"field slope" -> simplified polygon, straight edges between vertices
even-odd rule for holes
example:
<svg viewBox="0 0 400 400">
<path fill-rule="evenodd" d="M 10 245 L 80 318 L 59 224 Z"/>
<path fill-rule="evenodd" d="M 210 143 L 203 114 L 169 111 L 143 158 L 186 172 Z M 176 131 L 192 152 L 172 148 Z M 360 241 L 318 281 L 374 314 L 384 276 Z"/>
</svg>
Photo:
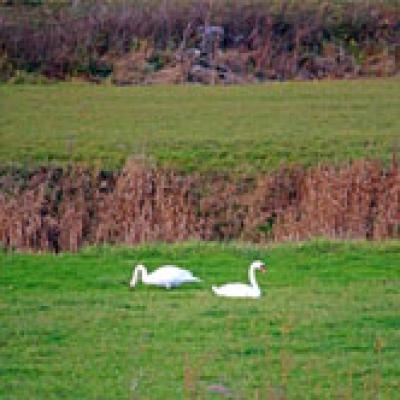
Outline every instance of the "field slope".
<svg viewBox="0 0 400 400">
<path fill-rule="evenodd" d="M 400 243 L 340 243 L 317 241 L 308 244 L 284 245 L 269 248 L 205 243 L 190 243 L 178 245 L 158 245 L 133 248 L 89 248 L 77 254 L 50 255 L 0 254 L 0 398 L 5 399 L 195 399 L 239 398 L 248 399 L 284 398 L 293 399 L 394 399 L 399 390 L 400 362 L 400 329 L 398 311 L 400 300 Z M 140 286 L 132 292 L 127 288 L 132 264 L 141 261 L 153 268 L 161 263 L 171 262 L 186 266 L 205 280 L 202 284 L 171 291 Z M 246 281 L 248 262 L 258 258 L 266 260 L 270 266 L 269 274 L 258 276 L 264 295 L 259 301 L 228 300 L 213 297 L 209 285 L 229 281 Z"/>
<path fill-rule="evenodd" d="M 97 161 L 109 168 L 120 167 L 129 156 L 138 154 L 153 158 L 158 162 L 187 170 L 269 169 L 278 167 L 282 162 L 308 165 L 323 161 L 339 162 L 350 158 L 375 157 L 387 160 L 399 143 L 400 125 L 398 114 L 400 107 L 400 79 L 276 83 L 255 86 L 213 87 L 180 86 L 162 87 L 114 87 L 71 84 L 61 84 L 46 86 L 0 86 L 0 164 L 30 164 L 35 163 L 81 161 L 92 163 Z"/>
</svg>

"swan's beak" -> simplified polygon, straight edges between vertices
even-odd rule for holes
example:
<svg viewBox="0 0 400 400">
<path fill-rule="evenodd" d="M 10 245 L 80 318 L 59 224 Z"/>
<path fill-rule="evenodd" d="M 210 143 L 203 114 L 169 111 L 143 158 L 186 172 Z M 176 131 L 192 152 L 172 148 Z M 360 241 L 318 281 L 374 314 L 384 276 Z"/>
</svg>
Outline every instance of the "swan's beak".
<svg viewBox="0 0 400 400">
<path fill-rule="evenodd" d="M 264 273 L 268 272 L 267 271 L 266 267 L 267 266 L 263 265 L 260 267 L 260 271 Z"/>
</svg>

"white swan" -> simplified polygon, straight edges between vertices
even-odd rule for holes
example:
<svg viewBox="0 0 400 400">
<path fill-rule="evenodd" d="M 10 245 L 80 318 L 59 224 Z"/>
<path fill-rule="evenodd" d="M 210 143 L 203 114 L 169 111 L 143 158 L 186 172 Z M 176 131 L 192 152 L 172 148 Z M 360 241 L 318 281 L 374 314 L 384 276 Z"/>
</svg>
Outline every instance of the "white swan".
<svg viewBox="0 0 400 400">
<path fill-rule="evenodd" d="M 228 297 L 247 298 L 257 298 L 261 297 L 261 291 L 256 281 L 255 275 L 255 271 L 258 270 L 265 272 L 266 271 L 266 267 L 264 263 L 260 261 L 254 261 L 249 268 L 249 275 L 250 285 L 239 283 L 229 283 L 219 287 L 213 286 L 212 287 L 213 292 L 218 296 Z"/>
<path fill-rule="evenodd" d="M 190 271 L 171 265 L 166 265 L 161 267 L 157 269 L 151 273 L 148 273 L 146 267 L 140 264 L 133 270 L 132 277 L 130 283 L 131 288 L 135 287 L 139 279 L 139 275 L 141 274 L 141 279 L 144 284 L 164 287 L 168 289 L 179 286 L 184 283 L 198 282 L 202 281 L 193 275 Z"/>
</svg>

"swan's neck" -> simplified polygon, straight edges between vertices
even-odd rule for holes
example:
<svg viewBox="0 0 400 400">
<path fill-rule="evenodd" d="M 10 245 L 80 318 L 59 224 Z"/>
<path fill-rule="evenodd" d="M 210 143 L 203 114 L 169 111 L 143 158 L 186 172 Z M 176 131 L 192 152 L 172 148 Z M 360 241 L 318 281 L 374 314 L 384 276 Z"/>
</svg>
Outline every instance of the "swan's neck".
<svg viewBox="0 0 400 400">
<path fill-rule="evenodd" d="M 259 289 L 258 283 L 257 283 L 255 275 L 255 269 L 252 265 L 249 270 L 249 278 L 251 286 L 255 289 Z"/>
<path fill-rule="evenodd" d="M 131 287 L 137 286 L 136 285 L 139 280 L 140 274 L 141 276 L 141 280 L 142 282 L 146 282 L 148 276 L 146 268 L 144 266 L 140 265 L 135 268 L 130 284 Z"/>
</svg>

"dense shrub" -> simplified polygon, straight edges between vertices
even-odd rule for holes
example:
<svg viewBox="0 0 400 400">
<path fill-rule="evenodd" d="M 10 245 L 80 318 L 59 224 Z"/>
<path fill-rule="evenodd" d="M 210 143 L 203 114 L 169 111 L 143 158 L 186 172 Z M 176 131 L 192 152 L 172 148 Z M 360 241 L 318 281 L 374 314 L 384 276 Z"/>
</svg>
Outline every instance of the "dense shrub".
<svg viewBox="0 0 400 400">
<path fill-rule="evenodd" d="M 217 26 L 223 28 L 223 35 L 217 42 L 211 65 L 216 76 L 213 81 L 235 81 L 239 78 L 254 79 L 301 79 L 347 77 L 367 75 L 390 75 L 398 72 L 400 65 L 400 7 L 389 3 L 359 2 L 332 3 L 328 2 L 274 2 L 242 0 L 237 2 L 196 0 L 187 1 L 168 0 L 161 2 L 106 2 L 102 1 L 46 3 L 36 6 L 12 5 L 0 7 L 0 79 L 8 79 L 10 69 L 39 73 L 48 77 L 62 79 L 78 76 L 97 81 L 109 76 L 119 83 L 134 83 L 137 75 L 139 82 L 161 79 L 158 73 L 180 66 L 180 81 L 198 79 L 191 69 L 194 63 L 201 65 L 201 60 L 191 58 L 190 49 L 201 48 L 203 39 L 201 26 Z"/>
</svg>

